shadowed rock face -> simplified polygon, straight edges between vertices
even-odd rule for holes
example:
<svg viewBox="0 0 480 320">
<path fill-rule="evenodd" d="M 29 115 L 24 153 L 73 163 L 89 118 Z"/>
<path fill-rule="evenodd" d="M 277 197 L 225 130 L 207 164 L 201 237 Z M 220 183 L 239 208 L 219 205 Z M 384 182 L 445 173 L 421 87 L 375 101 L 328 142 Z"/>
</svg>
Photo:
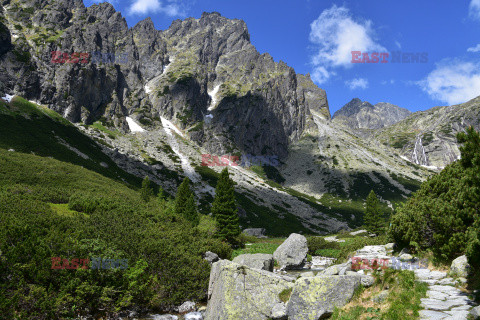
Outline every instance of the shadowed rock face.
<svg viewBox="0 0 480 320">
<path fill-rule="evenodd" d="M 408 110 L 389 103 L 381 102 L 373 105 L 368 102 L 362 102 L 359 98 L 354 98 L 348 103 L 336 112 L 334 114 L 333 118 L 339 121 L 344 121 L 353 128 L 362 129 L 379 129 L 396 123 L 402 120 L 412 113 Z"/>
<path fill-rule="evenodd" d="M 108 2 L 86 8 L 82 1 L 64 0 L 49 2 L 37 0 L 23 0 L 5 4 L 0 29 L 0 74 L 5 78 L 0 93 L 14 93 L 47 105 L 73 122 L 91 123 L 103 116 L 109 124 L 126 131 L 125 116 L 135 113 L 135 117 L 154 128 L 160 125 L 159 117 L 163 116 L 184 129 L 196 127 L 190 134 L 191 138 L 211 152 L 223 153 L 233 148 L 237 151 L 255 154 L 269 154 L 286 157 L 289 142 L 298 140 L 304 130 L 311 109 L 330 119 L 325 92 L 314 85 L 309 76 L 297 75 L 293 69 L 282 62 L 276 63 L 268 53 L 259 54 L 251 43 L 246 23 L 241 20 L 224 18 L 219 13 L 204 13 L 200 19 L 175 20 L 168 30 L 157 31 L 149 17 L 129 29 L 126 20 Z M 51 63 L 51 51 L 87 53 L 100 52 L 118 55 L 125 54 L 125 63 Z M 13 41 L 11 48 L 7 45 L 10 38 L 6 30 L 11 30 Z M 214 117 L 202 127 L 207 114 Z M 23 58 L 15 52 L 26 52 Z M 35 8 L 31 12 L 25 8 Z"/>
</svg>

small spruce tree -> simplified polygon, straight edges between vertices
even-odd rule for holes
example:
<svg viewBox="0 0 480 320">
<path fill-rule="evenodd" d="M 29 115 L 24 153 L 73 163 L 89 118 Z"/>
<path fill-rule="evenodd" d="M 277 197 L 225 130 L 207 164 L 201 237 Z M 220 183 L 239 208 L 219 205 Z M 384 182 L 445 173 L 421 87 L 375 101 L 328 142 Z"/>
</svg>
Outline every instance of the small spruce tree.
<svg viewBox="0 0 480 320">
<path fill-rule="evenodd" d="M 235 201 L 234 190 L 234 182 L 229 177 L 228 169 L 226 167 L 221 173 L 216 188 L 216 192 L 212 207 L 212 212 L 217 224 L 217 233 L 218 237 L 234 245 L 237 243 L 237 238 L 240 234 L 239 220 Z"/>
<path fill-rule="evenodd" d="M 142 187 L 140 191 L 141 197 L 145 202 L 148 202 L 153 194 L 153 190 L 152 190 L 148 176 L 145 176 L 145 177 L 142 182 Z"/>
<path fill-rule="evenodd" d="M 187 176 L 180 185 L 177 190 L 175 201 L 175 213 L 178 215 L 182 215 L 186 220 L 191 222 L 194 226 L 198 225 L 199 221 L 199 217 L 198 212 L 196 206 L 194 195 L 190 187 L 190 181 Z"/>
<path fill-rule="evenodd" d="M 374 191 L 371 190 L 366 200 L 366 208 L 364 216 L 364 222 L 365 228 L 370 232 L 380 236 L 384 231 L 383 220 L 383 216 L 379 206 L 379 201 Z"/>
</svg>

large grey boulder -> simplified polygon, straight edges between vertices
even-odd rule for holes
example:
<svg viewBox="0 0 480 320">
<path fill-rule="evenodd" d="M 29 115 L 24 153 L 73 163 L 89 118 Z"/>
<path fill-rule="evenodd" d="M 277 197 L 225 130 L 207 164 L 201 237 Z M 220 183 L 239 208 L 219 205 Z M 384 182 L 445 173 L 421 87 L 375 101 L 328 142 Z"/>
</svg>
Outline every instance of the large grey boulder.
<svg viewBox="0 0 480 320">
<path fill-rule="evenodd" d="M 450 269 L 451 272 L 459 277 L 467 277 L 470 270 L 470 265 L 468 264 L 467 257 L 464 255 L 453 260 Z"/>
<path fill-rule="evenodd" d="M 274 262 L 273 255 L 269 254 L 264 254 L 259 253 L 255 254 L 246 254 L 240 255 L 234 258 L 233 262 L 250 267 L 251 268 L 264 270 L 272 272 L 273 270 Z"/>
<path fill-rule="evenodd" d="M 259 238 L 266 238 L 266 230 L 263 228 L 250 228 L 243 230 L 243 233 L 248 234 L 246 235 L 253 236 Z"/>
<path fill-rule="evenodd" d="M 473 318 L 474 319 L 480 319 L 480 306 L 478 306 L 470 310 L 470 314 Z"/>
<path fill-rule="evenodd" d="M 210 279 L 208 294 L 209 299 L 205 319 L 208 320 L 237 320 L 241 319 L 256 320 L 266 320 L 270 318 L 278 318 L 281 312 L 278 305 L 282 302 L 279 297 L 281 292 L 292 288 L 294 279 L 289 277 L 278 275 L 264 270 L 254 269 L 226 260 L 221 260 L 213 264 Z"/>
<path fill-rule="evenodd" d="M 353 296 L 355 290 L 360 284 L 360 277 L 356 276 L 326 276 L 318 277 L 311 278 L 303 278 L 297 279 L 291 296 L 287 306 L 287 314 L 289 320 L 322 319 L 331 315 L 336 307 L 341 307 L 348 303 Z"/>
<path fill-rule="evenodd" d="M 276 250 L 273 255 L 274 259 L 278 262 L 282 269 L 301 269 L 305 265 L 308 249 L 307 243 L 307 239 L 303 236 L 299 234 L 292 233 Z"/>
</svg>

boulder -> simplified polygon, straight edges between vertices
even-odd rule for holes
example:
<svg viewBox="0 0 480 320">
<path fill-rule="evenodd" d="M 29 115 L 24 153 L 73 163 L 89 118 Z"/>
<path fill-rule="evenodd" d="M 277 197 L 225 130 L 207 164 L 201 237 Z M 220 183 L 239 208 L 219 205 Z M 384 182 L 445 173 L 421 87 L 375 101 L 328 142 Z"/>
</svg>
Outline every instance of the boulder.
<svg viewBox="0 0 480 320">
<path fill-rule="evenodd" d="M 329 267 L 322 271 L 317 274 L 317 276 L 330 275 L 346 275 L 347 272 L 352 270 L 351 267 L 351 262 L 346 262 L 346 263 L 335 265 Z"/>
<path fill-rule="evenodd" d="M 394 249 L 395 245 L 395 243 L 389 243 L 385 245 L 385 249 L 388 251 L 392 251 Z"/>
<path fill-rule="evenodd" d="M 413 257 L 411 254 L 405 253 L 401 253 L 403 254 L 400 254 L 398 258 L 399 258 L 399 260 L 403 262 L 412 261 Z"/>
<path fill-rule="evenodd" d="M 276 303 L 272 309 L 272 319 L 277 320 L 285 320 L 287 319 L 287 315 L 286 310 L 287 312 L 286 305 L 283 303 Z"/>
<path fill-rule="evenodd" d="M 471 309 L 469 314 L 474 318 L 472 319 L 480 319 L 480 306 L 478 306 L 476 307 Z"/>
<path fill-rule="evenodd" d="M 199 312 L 190 312 L 184 316 L 185 318 L 185 320 L 203 320 L 203 317 L 201 313 Z"/>
<path fill-rule="evenodd" d="M 458 276 L 458 277 L 462 277 L 466 278 L 467 277 L 470 270 L 470 265 L 468 264 L 467 257 L 464 255 L 453 260 L 450 269 L 451 273 L 452 273 Z"/>
<path fill-rule="evenodd" d="M 276 250 L 273 255 L 274 259 L 278 262 L 282 269 L 301 269 L 305 265 L 308 249 L 307 243 L 307 239 L 303 236 L 299 234 L 292 233 Z"/>
<path fill-rule="evenodd" d="M 190 301 L 186 301 L 179 307 L 178 308 L 178 312 L 182 314 L 184 313 L 188 313 L 196 310 L 196 306 L 195 302 Z"/>
<path fill-rule="evenodd" d="M 350 232 L 350 236 L 351 235 L 355 236 L 363 233 L 367 233 L 367 230 L 361 229 L 363 230 L 353 231 L 355 232 Z"/>
<path fill-rule="evenodd" d="M 361 276 L 361 285 L 364 287 L 370 287 L 374 284 L 375 280 L 373 276 L 367 275 L 363 276 Z"/>
<path fill-rule="evenodd" d="M 355 257 L 358 257 L 364 259 L 389 259 L 389 257 L 387 254 L 385 246 L 379 245 L 373 245 L 371 246 L 366 246 L 356 252 Z"/>
<path fill-rule="evenodd" d="M 247 235 L 259 238 L 266 238 L 266 230 L 263 228 L 249 228 L 244 230 L 243 229 L 243 233 L 247 234 Z"/>
<path fill-rule="evenodd" d="M 217 262 L 219 259 L 218 255 L 212 252 L 208 251 L 205 254 L 204 259 L 208 261 L 211 265 L 215 262 Z"/>
<path fill-rule="evenodd" d="M 350 301 L 353 296 L 355 290 L 360 284 L 360 277 L 356 276 L 326 276 L 318 277 L 311 278 L 301 278 L 296 281 L 293 291 L 287 306 L 287 314 L 289 320 L 322 319 L 331 315 L 336 307 L 341 307 Z"/>
<path fill-rule="evenodd" d="M 389 294 L 390 293 L 386 290 L 384 290 L 374 296 L 372 300 L 377 303 L 383 303 L 387 298 Z"/>
<path fill-rule="evenodd" d="M 154 318 L 156 320 L 178 320 L 178 316 L 172 315 L 155 315 Z"/>
<path fill-rule="evenodd" d="M 274 308 L 277 304 L 282 303 L 279 296 L 281 292 L 292 288 L 294 284 L 294 279 L 289 277 L 276 274 L 264 270 L 254 269 L 226 260 L 221 260 L 213 264 L 210 276 L 210 281 L 208 291 L 208 296 L 209 300 L 205 317 L 206 320 L 236 320 L 240 319 L 259 320 L 265 320 L 269 318 L 273 318 L 273 313 L 278 313 L 278 307 Z"/>
<path fill-rule="evenodd" d="M 273 255 L 269 254 L 264 254 L 259 253 L 255 254 L 246 254 L 240 255 L 234 258 L 233 262 L 250 267 L 251 268 L 264 270 L 272 272 L 273 271 L 274 263 Z"/>
</svg>

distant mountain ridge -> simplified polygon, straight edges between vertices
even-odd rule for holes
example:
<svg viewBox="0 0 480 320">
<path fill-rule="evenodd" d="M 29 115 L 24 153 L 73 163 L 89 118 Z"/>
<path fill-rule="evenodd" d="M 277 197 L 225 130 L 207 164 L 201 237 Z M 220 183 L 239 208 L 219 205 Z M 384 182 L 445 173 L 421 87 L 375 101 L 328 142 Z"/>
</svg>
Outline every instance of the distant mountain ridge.
<svg viewBox="0 0 480 320">
<path fill-rule="evenodd" d="M 380 129 L 394 124 L 408 117 L 412 113 L 408 110 L 389 103 L 381 102 L 373 105 L 366 101 L 362 101 L 358 98 L 354 98 L 340 109 L 333 114 L 333 119 L 343 120 L 344 121 L 353 128 L 364 129 Z"/>
</svg>

